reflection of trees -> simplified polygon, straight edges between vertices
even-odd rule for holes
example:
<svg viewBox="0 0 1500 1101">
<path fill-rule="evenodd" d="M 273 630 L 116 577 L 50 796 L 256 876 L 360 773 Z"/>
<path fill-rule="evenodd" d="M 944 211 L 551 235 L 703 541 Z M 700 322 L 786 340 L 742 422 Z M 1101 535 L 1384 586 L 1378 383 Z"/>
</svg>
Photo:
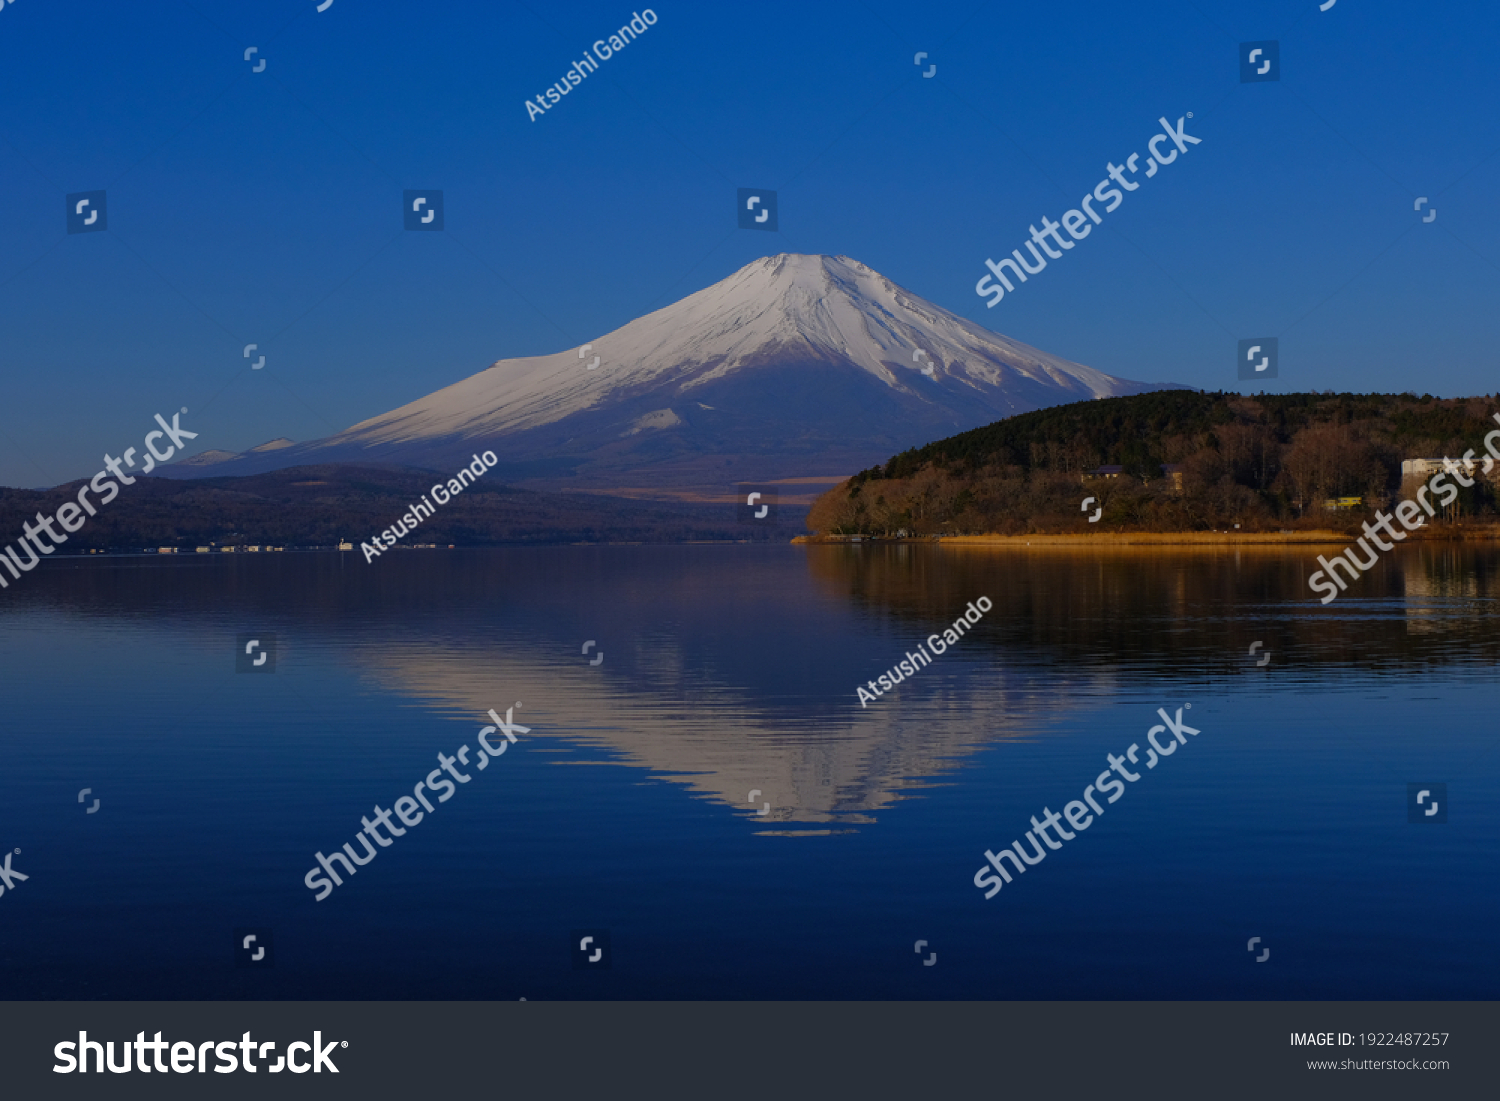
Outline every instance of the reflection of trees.
<svg viewBox="0 0 1500 1101">
<path fill-rule="evenodd" d="M 747 792 L 758 787 L 776 808 L 757 828 L 831 829 L 871 822 L 903 796 L 959 769 L 985 743 L 1036 735 L 1078 699 L 1111 695 L 1119 685 L 1235 676 L 1324 677 L 1342 670 L 1393 671 L 1500 660 L 1493 610 L 1500 595 L 1500 547 L 1426 543 L 1390 553 L 1347 594 L 1325 608 L 1304 585 L 1318 549 L 983 548 L 907 544 L 781 548 L 559 548 L 393 556 L 367 567 L 358 555 L 279 555 L 264 559 L 84 561 L 33 573 L 0 610 L 0 618 L 45 612 L 152 631 L 218 657 L 209 671 L 231 681 L 232 642 L 241 629 L 276 630 L 283 655 L 277 685 L 326 664 L 344 665 L 435 710 L 473 717 L 520 699 L 534 738 L 597 748 L 613 763 L 647 771 L 725 809 L 749 815 Z M 900 695 L 861 711 L 852 690 L 954 619 L 981 594 L 995 605 L 958 649 L 915 677 Z M 578 653 L 582 639 L 597 638 L 607 660 L 594 669 Z M 1257 639 L 1274 655 L 1270 673 L 1255 667 L 1245 651 Z M 312 682 L 304 691 L 316 710 L 328 711 Z"/>
<path fill-rule="evenodd" d="M 973 638 L 979 644 L 1002 648 L 1007 663 L 1079 668 L 1128 666 L 1135 674 L 1177 678 L 1252 670 L 1245 658 L 1249 642 L 1258 640 L 1301 674 L 1321 668 L 1378 669 L 1500 661 L 1500 635 L 1494 610 L 1500 598 L 1500 549 L 1492 544 L 1423 544 L 1396 548 L 1333 604 L 1324 607 L 1306 585 L 1307 576 L 1318 569 L 1317 556 L 1340 548 L 1047 548 L 879 545 L 810 547 L 809 570 L 825 590 L 907 621 L 923 635 L 983 593 L 996 603 Z M 1372 613 L 1370 601 L 1385 602 L 1386 608 Z"/>
<path fill-rule="evenodd" d="M 1500 587 L 1500 562 L 1495 553 L 1452 544 L 1423 544 L 1412 548 L 1406 555 L 1404 577 L 1406 630 L 1411 633 L 1442 636 L 1454 645 L 1490 647 L 1500 633 L 1495 626 L 1495 600 Z"/>
</svg>

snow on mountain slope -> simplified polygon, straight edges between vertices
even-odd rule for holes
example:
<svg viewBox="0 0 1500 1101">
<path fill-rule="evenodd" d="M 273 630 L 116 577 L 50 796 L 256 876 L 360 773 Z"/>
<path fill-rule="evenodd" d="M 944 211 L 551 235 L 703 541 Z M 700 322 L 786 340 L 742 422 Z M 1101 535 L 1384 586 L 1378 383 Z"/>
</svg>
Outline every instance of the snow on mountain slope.
<svg viewBox="0 0 1500 1101">
<path fill-rule="evenodd" d="M 535 428 L 669 382 L 685 400 L 710 383 L 774 358 L 850 362 L 886 386 L 902 389 L 920 399 L 933 380 L 983 390 L 1003 387 L 1020 377 L 1058 392 L 1055 403 L 1124 394 L 1150 389 L 1068 361 L 991 332 L 911 294 L 859 262 L 845 257 L 784 254 L 757 260 L 722 281 L 596 339 L 582 360 L 576 348 L 546 356 L 499 361 L 479 374 L 355 426 L 328 440 L 364 445 L 395 444 L 436 436 L 488 436 Z M 586 369 L 595 355 L 601 359 L 598 369 Z M 928 357 L 913 361 L 918 348 Z M 1039 407 L 1028 402 L 1014 411 Z M 931 381 L 921 372 L 931 366 Z"/>
<path fill-rule="evenodd" d="M 212 462 L 213 474 L 246 474 L 306 463 L 381 462 L 445 469 L 491 447 L 502 460 L 497 477 L 521 486 L 582 489 L 720 487 L 726 482 L 851 473 L 907 448 L 1045 406 L 1175 387 L 1122 380 L 1006 338 L 911 294 L 861 263 L 845 257 L 782 254 L 755 261 L 720 282 L 579 347 L 543 356 L 502 360 L 478 374 L 324 439 Z M 179 477 L 205 476 L 209 469 L 184 463 L 163 471 Z"/>
</svg>

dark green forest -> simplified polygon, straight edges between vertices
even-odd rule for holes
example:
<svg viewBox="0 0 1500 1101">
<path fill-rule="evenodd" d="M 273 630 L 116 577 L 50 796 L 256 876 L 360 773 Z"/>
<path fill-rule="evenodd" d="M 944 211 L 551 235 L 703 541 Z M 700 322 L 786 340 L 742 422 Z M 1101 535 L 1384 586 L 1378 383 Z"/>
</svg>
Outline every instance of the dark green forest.
<svg viewBox="0 0 1500 1101">
<path fill-rule="evenodd" d="M 1165 391 L 1076 403 L 1022 414 L 896 455 L 828 492 L 814 504 L 807 524 L 822 534 L 1009 534 L 1101 530 L 1174 531 L 1222 530 L 1239 524 L 1243 530 L 1350 529 L 1401 494 L 1403 459 L 1484 456 L 1484 437 L 1498 426 L 1490 417 L 1500 406 L 1500 396 L 1446 399 L 1410 394 L 1295 394 L 1248 397 L 1231 393 Z M 1496 482 L 1485 476 L 1461 491 L 1441 517 L 1450 524 L 1497 519 Z M 1104 510 L 1100 523 L 1090 524 L 1080 504 L 1089 496 Z M 1326 500 L 1359 497 L 1362 503 L 1330 512 Z M 1122 468 L 1114 478 L 1090 475 L 1104 465 Z"/>
</svg>

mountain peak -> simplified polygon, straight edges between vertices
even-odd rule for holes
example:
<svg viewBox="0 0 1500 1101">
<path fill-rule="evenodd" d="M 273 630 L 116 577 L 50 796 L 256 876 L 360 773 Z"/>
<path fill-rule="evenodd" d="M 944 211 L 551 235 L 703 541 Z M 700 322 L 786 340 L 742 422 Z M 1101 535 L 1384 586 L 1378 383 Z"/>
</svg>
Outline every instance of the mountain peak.
<svg viewBox="0 0 1500 1101">
<path fill-rule="evenodd" d="M 533 470 L 589 470 L 594 485 L 629 477 L 628 485 L 684 477 L 723 479 L 734 455 L 755 455 L 758 468 L 736 468 L 731 480 L 770 476 L 770 467 L 798 470 L 814 456 L 820 473 L 881 459 L 896 451 L 1046 405 L 1167 388 L 1115 378 L 1002 336 L 917 296 L 854 258 L 842 256 L 784 253 L 758 258 L 716 283 L 585 343 L 553 354 L 498 361 L 477 374 L 326 439 L 244 459 L 257 465 L 360 460 L 423 463 L 466 457 L 479 441 Z"/>
<path fill-rule="evenodd" d="M 277 450 L 295 445 L 295 441 L 285 437 L 281 437 L 259 445 L 250 449 L 251 453 L 265 452 Z"/>
</svg>

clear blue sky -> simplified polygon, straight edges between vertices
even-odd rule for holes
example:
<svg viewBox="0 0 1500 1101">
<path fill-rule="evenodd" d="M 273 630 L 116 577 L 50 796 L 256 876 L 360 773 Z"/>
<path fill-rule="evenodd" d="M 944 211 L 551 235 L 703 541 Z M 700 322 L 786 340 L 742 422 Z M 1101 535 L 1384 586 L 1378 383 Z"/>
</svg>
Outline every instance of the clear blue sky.
<svg viewBox="0 0 1500 1101">
<path fill-rule="evenodd" d="M 199 445 L 239 450 L 278 436 L 320 437 L 478 371 L 496 359 L 575 347 L 775 251 L 849 254 L 937 304 L 1033 345 L 1120 376 L 1234 390 L 1237 339 L 1279 336 L 1282 378 L 1267 388 L 1482 393 L 1500 391 L 1500 222 L 1496 208 L 1500 139 L 1499 11 L 1493 3 L 1400 4 L 1375 0 L 1174 3 L 942 2 L 655 3 L 656 25 L 534 122 L 523 105 L 636 11 L 623 3 L 448 2 L 438 5 L 339 0 L 319 14 L 313 0 L 123 4 L 86 0 L 12 0 L 0 27 L 0 484 L 40 486 L 94 473 L 104 452 L 138 444 L 156 414 L 186 407 Z M 1201 144 L 1140 187 L 1095 233 L 992 310 L 973 293 L 985 259 L 1020 247 L 1030 223 L 1059 216 L 1159 129 L 1185 113 Z M 403 188 L 443 189 L 446 232 L 404 233 L 399 210 Z M 779 190 L 779 234 L 735 230 L 736 187 Z M 108 232 L 65 235 L 64 194 L 108 189 Z M 1282 80 L 1240 84 L 1238 43 L 1278 39 Z M 268 366 L 252 372 L 241 348 L 254 341 Z M 1439 213 L 1429 224 L 1412 207 L 1420 195 Z"/>
</svg>

